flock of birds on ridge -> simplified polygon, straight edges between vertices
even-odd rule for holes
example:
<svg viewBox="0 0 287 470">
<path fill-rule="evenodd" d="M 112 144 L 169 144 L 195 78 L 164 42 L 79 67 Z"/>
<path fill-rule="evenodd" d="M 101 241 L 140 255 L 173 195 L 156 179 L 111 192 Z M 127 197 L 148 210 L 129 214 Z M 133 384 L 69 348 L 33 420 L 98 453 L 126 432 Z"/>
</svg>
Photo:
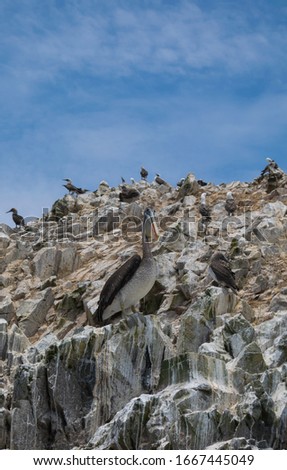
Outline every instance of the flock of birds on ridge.
<svg viewBox="0 0 287 470">
<path fill-rule="evenodd" d="M 124 313 L 131 309 L 135 311 L 136 304 L 150 292 L 156 280 L 157 274 L 156 264 L 151 251 L 151 243 L 158 238 L 158 232 L 153 211 L 149 208 L 145 209 L 142 228 L 142 257 L 136 254 L 131 257 L 108 278 L 104 285 L 99 298 L 98 307 L 95 313 L 95 324 L 104 324 L 108 319 L 121 312 Z M 214 253 L 210 260 L 209 269 L 209 275 L 221 286 L 225 288 L 230 289 L 235 293 L 239 290 L 235 280 L 235 276 L 230 267 L 229 262 L 222 252 L 219 251 Z M 206 201 L 206 193 L 202 193 L 199 208 L 199 212 L 202 218 L 203 225 L 207 225 L 211 220 L 211 211 Z M 128 201 L 140 195 L 136 188 L 128 188 L 124 185 L 125 181 L 122 177 L 121 192 L 119 196 L 120 201 Z M 235 212 L 237 208 L 232 192 L 227 192 L 225 207 L 228 216 L 232 216 Z M 63 186 L 73 195 L 84 194 L 87 190 L 74 186 L 70 179 L 63 179 L 67 182 Z M 13 208 L 6 212 L 11 212 L 16 228 L 25 226 L 25 219 Z M 261 172 L 261 176 L 268 170 L 273 168 L 277 170 L 278 166 L 274 160 L 267 158 L 268 164 L 266 168 Z M 170 185 L 156 173 L 155 182 L 160 185 Z M 141 167 L 140 175 L 142 180 L 147 180 L 148 173 L 146 169 Z M 177 185 L 182 186 L 185 180 L 183 177 Z M 198 180 L 199 185 L 204 186 L 208 183 Z"/>
</svg>

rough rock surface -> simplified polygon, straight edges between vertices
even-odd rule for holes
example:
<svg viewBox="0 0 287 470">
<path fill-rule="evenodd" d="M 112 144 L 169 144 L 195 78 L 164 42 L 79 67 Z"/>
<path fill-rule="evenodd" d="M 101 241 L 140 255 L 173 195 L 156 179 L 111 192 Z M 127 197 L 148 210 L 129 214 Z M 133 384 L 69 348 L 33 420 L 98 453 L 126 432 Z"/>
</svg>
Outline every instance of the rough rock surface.
<svg viewBox="0 0 287 470">
<path fill-rule="evenodd" d="M 135 185 L 141 196 L 135 203 L 119 202 L 120 188 L 111 188 L 103 181 L 97 191 L 73 198 L 70 194 L 57 201 L 45 219 L 32 222 L 25 228 L 15 230 L 0 224 L 0 448 L 21 449 L 264 449 L 287 449 L 287 205 L 287 175 L 280 179 L 276 190 L 270 192 L 264 177 L 249 183 L 234 182 L 217 186 L 210 183 L 202 187 L 190 172 L 181 189 L 169 187 L 163 189 L 153 183 L 140 182 Z M 107 277 L 135 251 L 141 252 L 140 223 L 145 206 L 154 207 L 161 237 L 153 248 L 158 270 L 157 280 L 152 290 L 139 304 L 137 312 L 115 318 L 107 326 L 93 327 L 93 318 L 100 292 Z M 240 290 L 238 295 L 213 283 L 208 276 L 208 263 L 215 250 L 221 250 L 228 256 Z M 202 191 L 206 192 L 211 209 L 211 221 L 203 228 L 198 209 Z M 239 208 L 234 216 L 228 218 L 223 205 L 228 191 L 232 192 Z"/>
</svg>

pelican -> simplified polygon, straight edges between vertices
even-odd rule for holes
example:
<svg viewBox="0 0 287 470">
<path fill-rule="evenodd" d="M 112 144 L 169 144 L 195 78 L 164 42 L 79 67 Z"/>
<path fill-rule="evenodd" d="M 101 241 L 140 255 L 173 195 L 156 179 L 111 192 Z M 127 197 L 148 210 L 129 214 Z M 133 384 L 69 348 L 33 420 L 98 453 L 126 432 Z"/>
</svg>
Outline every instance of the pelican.
<svg viewBox="0 0 287 470">
<path fill-rule="evenodd" d="M 211 212 L 210 207 L 207 205 L 206 200 L 206 194 L 205 192 L 201 194 L 201 202 L 199 207 L 199 211 L 201 215 L 203 220 L 206 222 L 210 222 L 211 220 L 211 215 L 210 217 Z"/>
<path fill-rule="evenodd" d="M 153 286 L 156 279 L 156 265 L 152 255 L 150 245 L 153 235 L 157 240 L 157 228 L 154 219 L 153 211 L 148 207 L 144 213 L 144 217 L 142 231 L 142 244 L 143 254 L 142 258 L 137 254 L 134 255 L 118 268 L 106 282 L 101 292 L 97 310 L 95 316 L 98 323 L 102 323 L 119 312 L 124 312 L 130 308 L 134 309 L 139 300 L 146 296 Z"/>
<path fill-rule="evenodd" d="M 67 182 L 67 183 L 63 185 L 69 192 L 69 193 L 78 195 L 79 194 L 83 194 L 89 190 L 85 189 L 79 188 L 73 185 L 71 180 L 64 178 L 66 179 L 62 179 Z"/>
<path fill-rule="evenodd" d="M 228 191 L 226 197 L 225 208 L 229 216 L 234 215 L 232 214 L 236 211 L 237 207 L 236 203 L 233 197 L 232 192 Z"/>
<path fill-rule="evenodd" d="M 16 228 L 21 226 L 25 226 L 25 222 L 23 217 L 17 213 L 19 212 L 16 210 L 18 209 L 12 208 L 10 210 L 5 213 L 13 212 L 12 213 L 12 218 L 15 223 L 16 227 Z"/>
<path fill-rule="evenodd" d="M 230 288 L 235 294 L 239 289 L 236 284 L 234 274 L 229 266 L 229 262 L 225 256 L 220 252 L 216 252 L 212 257 L 210 262 L 209 271 L 210 276 L 219 284 L 226 288 Z"/>
<path fill-rule="evenodd" d="M 140 176 L 141 174 L 141 179 L 146 180 L 148 175 L 148 172 L 145 168 L 141 167 Z"/>
</svg>

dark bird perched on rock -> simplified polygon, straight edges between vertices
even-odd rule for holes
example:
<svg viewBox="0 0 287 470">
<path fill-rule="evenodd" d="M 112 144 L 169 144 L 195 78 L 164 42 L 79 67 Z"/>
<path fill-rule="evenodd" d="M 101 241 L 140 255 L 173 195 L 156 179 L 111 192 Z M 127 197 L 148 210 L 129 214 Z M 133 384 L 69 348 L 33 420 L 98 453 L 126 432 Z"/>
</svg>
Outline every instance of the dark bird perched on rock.
<svg viewBox="0 0 287 470">
<path fill-rule="evenodd" d="M 220 252 L 216 252 L 212 257 L 210 262 L 209 269 L 209 273 L 214 280 L 220 285 L 224 287 L 229 288 L 236 294 L 239 289 L 236 284 L 235 280 L 235 276 L 230 267 L 229 262 L 225 256 Z"/>
<path fill-rule="evenodd" d="M 277 163 L 275 162 L 276 161 L 268 157 L 266 157 L 266 160 L 268 163 L 267 167 L 275 169 L 278 169 L 279 168 Z"/>
<path fill-rule="evenodd" d="M 152 209 L 147 208 L 144 213 L 144 217 L 142 231 L 142 242 L 143 256 L 136 254 L 126 261 L 121 267 L 116 270 L 106 282 L 101 292 L 97 310 L 95 314 L 96 320 L 99 324 L 120 312 L 124 312 L 130 308 L 134 308 L 139 301 L 146 296 L 153 286 L 156 279 L 156 265 L 151 250 L 150 242 L 158 237 Z"/>
<path fill-rule="evenodd" d="M 177 183 L 177 187 L 180 187 L 178 188 L 182 187 L 183 184 L 185 180 L 185 178 L 181 178 Z"/>
<path fill-rule="evenodd" d="M 68 183 L 63 185 L 69 192 L 69 193 L 78 195 L 79 194 L 83 194 L 87 192 L 88 190 L 77 187 L 73 185 L 71 180 L 69 179 L 62 179 Z"/>
<path fill-rule="evenodd" d="M 169 186 L 167 182 L 161 178 L 159 174 L 156 174 L 154 181 L 158 184 L 161 185 L 165 185 Z"/>
<path fill-rule="evenodd" d="M 255 180 L 255 182 L 260 183 L 265 179 L 267 184 L 266 183 L 266 188 L 267 194 L 271 192 L 279 186 L 281 178 L 284 176 L 284 171 L 280 169 L 277 163 L 272 159 L 268 157 L 266 158 L 267 164 L 265 167 L 261 172 L 260 176 Z"/>
<path fill-rule="evenodd" d="M 124 178 L 121 176 L 121 180 L 123 184 L 124 183 L 126 182 Z"/>
<path fill-rule="evenodd" d="M 234 199 L 231 191 L 228 191 L 226 197 L 225 208 L 228 214 L 228 216 L 232 216 L 233 215 L 237 208 L 237 207 L 236 203 Z"/>
<path fill-rule="evenodd" d="M 17 227 L 25 226 L 25 222 L 23 217 L 22 216 L 18 214 L 18 212 L 16 208 L 11 208 L 10 210 L 5 213 L 13 212 L 12 213 L 12 218 L 15 223 L 17 229 Z"/>
<path fill-rule="evenodd" d="M 199 213 L 201 214 L 202 218 L 205 222 L 210 222 L 211 220 L 211 210 L 209 206 L 206 202 L 206 193 L 202 193 L 201 196 L 201 202 L 199 208 Z"/>
<path fill-rule="evenodd" d="M 209 184 L 204 181 L 200 179 L 196 181 L 198 182 L 197 183 L 201 186 L 207 186 L 205 185 Z"/>
<path fill-rule="evenodd" d="M 146 180 L 148 175 L 148 171 L 143 167 L 142 166 L 140 171 L 141 179 Z"/>
<path fill-rule="evenodd" d="M 131 202 L 140 196 L 140 194 L 138 190 L 134 188 L 127 188 L 126 186 L 122 186 L 121 191 L 119 195 L 119 200 L 122 202 Z"/>
</svg>

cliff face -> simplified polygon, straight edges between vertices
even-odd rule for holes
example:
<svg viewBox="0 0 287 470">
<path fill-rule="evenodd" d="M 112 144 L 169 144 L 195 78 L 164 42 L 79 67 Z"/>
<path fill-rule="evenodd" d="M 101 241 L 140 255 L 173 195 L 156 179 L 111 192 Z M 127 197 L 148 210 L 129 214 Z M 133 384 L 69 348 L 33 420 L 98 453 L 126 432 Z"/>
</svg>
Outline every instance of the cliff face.
<svg viewBox="0 0 287 470">
<path fill-rule="evenodd" d="M 181 189 L 142 182 L 135 184 L 140 196 L 130 203 L 119 202 L 119 188 L 110 188 L 103 182 L 97 191 L 74 198 L 68 195 L 56 202 L 46 219 L 32 222 L 24 229 L 13 230 L 2 224 L 0 236 L 0 448 L 23 449 L 67 449 L 71 448 L 136 449 L 274 448 L 287 449 L 287 235 L 287 178 L 284 174 L 276 187 L 268 190 L 268 182 L 263 178 L 250 184 L 237 182 L 225 185 L 201 187 L 192 175 L 188 175 Z M 119 316 L 106 326 L 94 326 L 94 316 L 100 292 L 107 277 L 135 251 L 141 253 L 140 234 L 143 209 L 148 206 L 155 208 L 161 238 L 153 247 L 158 270 L 157 280 L 152 290 L 140 304 L 137 312 L 124 317 Z M 240 290 L 238 295 L 212 284 L 207 275 L 209 259 L 216 249 L 228 254 Z M 202 221 L 198 211 L 200 195 L 204 190 L 211 210 L 211 222 Z M 231 190 L 238 205 L 237 214 L 228 218 L 224 208 L 225 196 Z"/>
</svg>

